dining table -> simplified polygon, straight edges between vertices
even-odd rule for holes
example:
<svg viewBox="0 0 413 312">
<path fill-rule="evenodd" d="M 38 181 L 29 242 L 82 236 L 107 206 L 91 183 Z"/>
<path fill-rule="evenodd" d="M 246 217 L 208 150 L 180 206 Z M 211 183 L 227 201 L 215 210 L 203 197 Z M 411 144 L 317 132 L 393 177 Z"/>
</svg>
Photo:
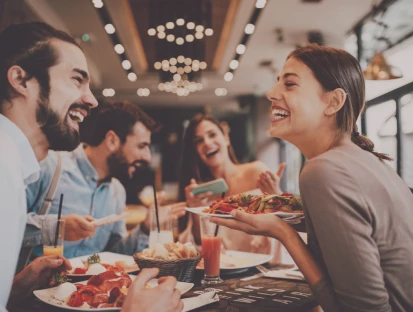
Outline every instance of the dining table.
<svg viewBox="0 0 413 312">
<path fill-rule="evenodd" d="M 227 273 L 221 273 L 221 277 L 224 281 L 220 284 L 212 286 L 202 286 L 201 281 L 203 277 L 203 270 L 196 270 L 193 279 L 194 287 L 188 292 L 183 295 L 182 298 L 194 297 L 209 291 L 215 291 L 219 297 L 219 301 L 199 308 L 192 311 L 201 312 L 272 312 L 280 311 L 297 312 L 309 312 L 319 305 L 313 296 L 308 284 L 304 281 L 296 280 L 264 277 L 255 267 L 242 270 L 227 271 Z M 54 311 L 59 312 L 69 311 L 68 309 L 55 307 L 47 304 L 41 301 L 33 295 L 8 310 L 11 312 L 50 312 Z M 267 263 L 266 267 L 272 269 L 283 269 L 283 265 L 279 265 L 271 266 Z"/>
</svg>

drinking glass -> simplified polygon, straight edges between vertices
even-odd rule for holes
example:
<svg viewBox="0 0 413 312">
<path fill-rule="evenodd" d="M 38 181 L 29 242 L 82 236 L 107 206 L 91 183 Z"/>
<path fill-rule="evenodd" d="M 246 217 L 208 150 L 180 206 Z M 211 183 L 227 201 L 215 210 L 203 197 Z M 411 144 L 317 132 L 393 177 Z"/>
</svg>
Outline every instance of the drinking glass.
<svg viewBox="0 0 413 312">
<path fill-rule="evenodd" d="M 42 228 L 41 232 L 42 234 L 43 252 L 44 256 L 59 255 L 63 256 L 64 250 L 64 243 L 65 223 L 64 219 L 57 220 L 57 219 L 48 219 L 42 220 Z M 59 224 L 58 232 L 56 238 L 56 231 Z"/>
<path fill-rule="evenodd" d="M 149 240 L 149 248 L 153 247 L 158 242 L 162 244 L 174 241 L 173 236 L 172 226 L 171 209 L 167 207 L 162 207 L 164 208 L 159 208 L 159 214 L 160 232 L 158 232 L 157 224 L 156 219 L 156 209 L 152 207 L 149 211 L 150 229 Z"/>
<path fill-rule="evenodd" d="M 204 262 L 204 279 L 200 282 L 204 285 L 210 285 L 222 283 L 223 281 L 220 277 L 220 256 L 221 238 L 215 235 L 217 225 L 209 222 L 209 217 L 201 216 L 200 219 L 200 224 L 202 247 L 202 254 Z"/>
</svg>

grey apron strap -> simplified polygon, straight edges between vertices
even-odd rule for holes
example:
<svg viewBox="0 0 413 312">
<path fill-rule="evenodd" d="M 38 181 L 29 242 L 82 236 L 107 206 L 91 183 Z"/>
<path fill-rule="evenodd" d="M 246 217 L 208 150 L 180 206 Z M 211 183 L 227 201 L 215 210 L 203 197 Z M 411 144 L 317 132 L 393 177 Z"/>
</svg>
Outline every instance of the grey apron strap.
<svg viewBox="0 0 413 312">
<path fill-rule="evenodd" d="M 56 153 L 57 157 L 57 165 L 51 182 L 48 191 L 41 207 L 38 212 L 38 215 L 43 215 L 47 214 L 50 210 L 51 206 L 57 187 L 60 177 L 62 169 L 62 161 L 60 153 Z"/>
</svg>

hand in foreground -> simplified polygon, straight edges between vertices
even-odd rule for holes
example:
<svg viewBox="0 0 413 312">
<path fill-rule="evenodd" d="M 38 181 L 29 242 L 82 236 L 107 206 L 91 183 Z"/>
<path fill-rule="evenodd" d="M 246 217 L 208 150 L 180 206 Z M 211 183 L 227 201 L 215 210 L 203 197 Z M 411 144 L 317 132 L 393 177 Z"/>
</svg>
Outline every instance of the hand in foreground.
<svg viewBox="0 0 413 312">
<path fill-rule="evenodd" d="M 156 277 L 160 270 L 153 268 L 155 269 L 143 269 L 133 282 L 129 287 L 128 293 L 123 305 L 122 312 L 138 312 L 161 311 L 169 312 L 182 311 L 183 307 L 183 303 L 180 299 L 181 295 L 179 290 L 175 288 L 177 282 L 174 277 L 163 277 L 158 279 L 159 286 L 152 288 L 145 288 L 146 284 L 152 279 Z"/>
<path fill-rule="evenodd" d="M 288 232 L 291 228 L 288 224 L 278 217 L 272 214 L 250 214 L 237 210 L 232 210 L 231 214 L 235 219 L 227 218 L 211 217 L 209 221 L 215 224 L 242 231 L 249 234 L 267 236 L 276 238 L 282 242 L 286 237 Z"/>
<path fill-rule="evenodd" d="M 281 194 L 282 192 L 281 188 L 280 187 L 280 182 L 283 175 L 283 173 L 286 167 L 286 163 L 282 162 L 279 166 L 277 171 L 275 174 L 268 170 L 261 173 L 258 179 L 257 183 L 257 187 L 260 188 L 263 193 L 274 194 Z"/>
<path fill-rule="evenodd" d="M 31 295 L 34 290 L 46 288 L 50 287 L 50 281 L 53 274 L 72 269 L 70 262 L 65 258 L 61 256 L 44 256 L 37 258 L 27 266 L 18 274 L 14 278 L 10 295 L 9 304 L 12 304 L 25 298 L 26 296 Z"/>
<path fill-rule="evenodd" d="M 195 196 L 191 191 L 199 186 L 200 185 L 196 183 L 195 179 L 191 179 L 189 184 L 185 189 L 186 202 L 189 208 L 190 207 L 196 207 L 207 206 L 208 204 L 208 197 L 212 196 L 214 194 L 211 192 L 207 192 L 199 194 Z"/>
<path fill-rule="evenodd" d="M 90 216 L 83 216 L 75 214 L 63 216 L 65 223 L 65 240 L 70 241 L 76 241 L 90 237 L 94 236 L 96 227 L 91 223 L 95 219 Z"/>
</svg>

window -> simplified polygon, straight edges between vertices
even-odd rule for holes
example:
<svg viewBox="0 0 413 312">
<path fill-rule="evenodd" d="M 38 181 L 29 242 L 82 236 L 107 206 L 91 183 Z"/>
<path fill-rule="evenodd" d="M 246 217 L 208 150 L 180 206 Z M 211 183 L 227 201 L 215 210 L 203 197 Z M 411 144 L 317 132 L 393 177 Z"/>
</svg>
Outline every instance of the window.
<svg viewBox="0 0 413 312">
<path fill-rule="evenodd" d="M 401 126 L 402 132 L 401 136 L 402 150 L 402 168 L 401 176 L 410 188 L 413 188 L 413 118 L 412 120 L 413 112 L 413 93 L 409 93 L 401 97 L 400 101 L 401 107 Z"/>
<path fill-rule="evenodd" d="M 367 136 L 372 140 L 375 145 L 375 149 L 379 152 L 386 153 L 395 160 L 389 164 L 396 170 L 397 168 L 397 140 L 396 136 L 397 130 L 397 125 L 395 116 L 396 110 L 396 102 L 393 100 L 376 105 L 367 108 L 366 113 Z"/>
</svg>

